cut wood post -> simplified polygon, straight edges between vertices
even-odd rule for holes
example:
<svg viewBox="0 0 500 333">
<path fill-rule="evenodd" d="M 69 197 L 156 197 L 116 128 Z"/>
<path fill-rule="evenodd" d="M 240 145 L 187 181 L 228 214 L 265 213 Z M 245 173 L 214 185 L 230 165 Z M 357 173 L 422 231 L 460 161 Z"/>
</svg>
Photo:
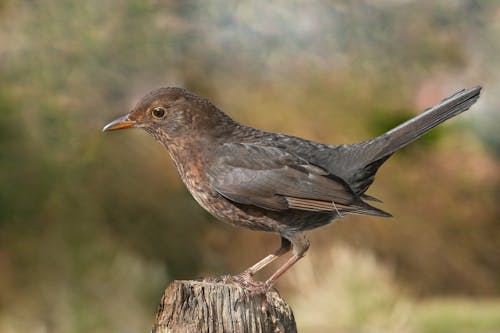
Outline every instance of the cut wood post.
<svg viewBox="0 0 500 333">
<path fill-rule="evenodd" d="M 239 285 L 221 282 L 187 281 L 174 281 L 166 289 L 160 303 L 152 331 L 154 333 L 209 333 L 229 332 L 240 333 L 264 333 L 268 332 L 279 333 L 297 333 L 296 326 L 292 310 L 284 301 L 277 292 L 272 290 L 263 295 L 255 295 L 247 297 L 244 291 Z"/>
</svg>

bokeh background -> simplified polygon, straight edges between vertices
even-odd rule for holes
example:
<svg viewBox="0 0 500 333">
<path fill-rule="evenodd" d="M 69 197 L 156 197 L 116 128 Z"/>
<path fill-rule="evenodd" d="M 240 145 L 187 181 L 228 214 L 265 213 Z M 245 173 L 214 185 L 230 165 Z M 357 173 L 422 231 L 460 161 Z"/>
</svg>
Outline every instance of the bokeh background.
<svg viewBox="0 0 500 333">
<path fill-rule="evenodd" d="M 300 332 L 500 332 L 500 2 L 484 0 L 430 1 L 395 0 L 367 1 L 247 1 L 39 0 L 35 1 L 1 0 L 0 9 L 0 332 L 147 332 L 163 290 L 170 280 L 240 272 L 280 245 L 277 235 L 237 229 L 218 222 L 196 204 L 184 187 L 165 150 L 140 130 L 101 134 L 104 123 L 128 111 L 141 95 L 160 86 L 182 86 L 206 97 L 241 122 L 272 131 L 284 132 L 323 142 L 340 143 L 359 141 L 379 134 L 464 87 L 484 85 L 482 97 L 470 111 L 440 127 L 391 158 L 381 170 L 369 193 L 384 200 L 383 208 L 396 216 L 392 219 L 351 216 L 309 234 L 312 244 L 308 256 L 281 279 L 277 286 L 294 309 Z M 276 265 L 259 276 L 263 280 Z"/>
</svg>

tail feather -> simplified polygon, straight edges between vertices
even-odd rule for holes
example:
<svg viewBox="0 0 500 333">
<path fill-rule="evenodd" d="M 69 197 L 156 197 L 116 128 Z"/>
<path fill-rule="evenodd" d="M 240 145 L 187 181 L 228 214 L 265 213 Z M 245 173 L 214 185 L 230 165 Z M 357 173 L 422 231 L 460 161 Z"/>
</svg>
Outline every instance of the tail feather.
<svg viewBox="0 0 500 333">
<path fill-rule="evenodd" d="M 344 212 L 349 214 L 353 214 L 368 215 L 382 217 L 393 217 L 393 215 L 387 212 L 363 202 L 363 207 L 360 207 L 344 208 L 339 211 Z"/>
<path fill-rule="evenodd" d="M 378 154 L 374 157 L 374 161 L 391 154 L 415 140 L 426 133 L 439 124 L 467 110 L 476 102 L 480 95 L 481 87 L 479 86 L 472 88 L 463 90 L 445 99 L 440 103 L 417 116 L 405 122 L 374 140 L 385 142 Z"/>
<path fill-rule="evenodd" d="M 472 88 L 463 90 L 445 99 L 440 103 L 378 137 L 351 146 L 350 153 L 348 161 L 351 168 L 346 168 L 347 172 L 346 179 L 355 193 L 359 194 L 363 194 L 373 182 L 376 173 L 378 169 L 393 153 L 417 139 L 441 123 L 469 109 L 478 100 L 482 88 L 479 86 Z"/>
<path fill-rule="evenodd" d="M 375 197 L 369 195 L 365 193 L 364 193 L 360 195 L 360 198 L 363 200 L 371 201 L 375 202 L 382 203 L 383 201 Z"/>
</svg>

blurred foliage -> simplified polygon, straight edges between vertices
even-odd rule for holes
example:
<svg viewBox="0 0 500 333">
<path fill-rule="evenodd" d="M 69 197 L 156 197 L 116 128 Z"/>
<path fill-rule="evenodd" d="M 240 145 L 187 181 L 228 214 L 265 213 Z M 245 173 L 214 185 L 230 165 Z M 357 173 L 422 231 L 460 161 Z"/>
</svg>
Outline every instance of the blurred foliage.
<svg viewBox="0 0 500 333">
<path fill-rule="evenodd" d="M 386 333 L 395 332 L 402 333 L 411 332 L 434 333 L 476 332 L 496 332 L 500 327 L 500 300 L 473 300 L 454 298 L 439 298 L 420 300 L 416 299 L 398 285 L 394 279 L 394 271 L 376 259 L 371 252 L 354 249 L 339 242 L 324 253 L 315 252 L 305 258 L 300 268 L 295 267 L 284 278 L 291 305 L 295 312 L 299 331 L 304 333 L 313 332 L 382 332 Z"/>
<path fill-rule="evenodd" d="M 353 249 L 345 245 L 337 244 L 327 251 L 310 255 L 303 260 L 301 269 L 294 268 L 285 279 L 291 290 L 291 306 L 296 312 L 298 327 L 299 332 L 395 332 L 402 333 L 415 331 L 416 322 L 413 315 L 416 305 L 394 282 L 392 272 L 386 267 L 378 262 L 374 256 L 368 252 Z"/>
<path fill-rule="evenodd" d="M 495 332 L 499 330 L 500 326 L 500 302 L 489 300 L 477 300 L 473 301 L 465 299 L 448 298 L 442 299 L 435 299 L 422 302 L 417 308 L 415 314 L 418 319 L 419 325 L 419 330 L 423 332 L 436 333 L 485 332 Z"/>
<path fill-rule="evenodd" d="M 376 135 L 465 86 L 481 84 L 487 87 L 478 104 L 468 113 L 439 128 L 392 158 L 382 169 L 370 193 L 386 201 L 384 208 L 396 215 L 394 222 L 354 216 L 311 234 L 311 253 L 326 251 L 340 239 L 375 256 L 394 269 L 395 281 L 417 295 L 433 296 L 442 294 L 492 296 L 500 292 L 500 210 L 500 180 L 498 123 L 500 99 L 493 93 L 500 88 L 500 7 L 496 2 L 471 0 L 426 2 L 388 0 L 371 3 L 345 0 L 300 2 L 278 1 L 115 1 L 9 1 L 0 1 L 0 261 L 0 332 L 121 332 L 144 331 L 149 324 L 160 294 L 170 279 L 241 271 L 278 245 L 277 236 L 231 228 L 214 220 L 195 203 L 182 185 L 164 149 L 144 133 L 133 131 L 103 135 L 100 130 L 107 120 L 126 112 L 143 93 L 162 85 L 180 85 L 206 96 L 241 122 L 270 130 L 285 132 L 324 142 L 352 142 Z M 387 320 L 391 307 L 383 307 L 374 312 L 373 317 Z M 390 290 L 382 296 L 387 305 L 398 298 L 398 291 Z M 359 311 L 373 311 L 374 297 Z M 373 278 L 383 284 L 387 281 L 376 273 Z M 348 290 L 371 290 L 357 285 Z"/>
</svg>

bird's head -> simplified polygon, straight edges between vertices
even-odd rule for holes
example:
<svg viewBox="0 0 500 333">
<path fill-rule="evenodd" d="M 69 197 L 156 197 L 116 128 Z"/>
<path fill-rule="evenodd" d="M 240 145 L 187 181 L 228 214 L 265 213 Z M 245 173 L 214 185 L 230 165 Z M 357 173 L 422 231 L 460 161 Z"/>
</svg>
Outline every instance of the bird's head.
<svg viewBox="0 0 500 333">
<path fill-rule="evenodd" d="M 220 129 L 227 129 L 228 125 L 234 124 L 231 118 L 218 109 L 206 99 L 198 96 L 182 88 L 167 87 L 155 90 L 145 95 L 129 113 L 114 120 L 106 125 L 102 131 L 108 131 L 129 128 L 143 128 L 158 139 L 174 140 L 179 138 L 211 132 L 216 133 Z"/>
</svg>

